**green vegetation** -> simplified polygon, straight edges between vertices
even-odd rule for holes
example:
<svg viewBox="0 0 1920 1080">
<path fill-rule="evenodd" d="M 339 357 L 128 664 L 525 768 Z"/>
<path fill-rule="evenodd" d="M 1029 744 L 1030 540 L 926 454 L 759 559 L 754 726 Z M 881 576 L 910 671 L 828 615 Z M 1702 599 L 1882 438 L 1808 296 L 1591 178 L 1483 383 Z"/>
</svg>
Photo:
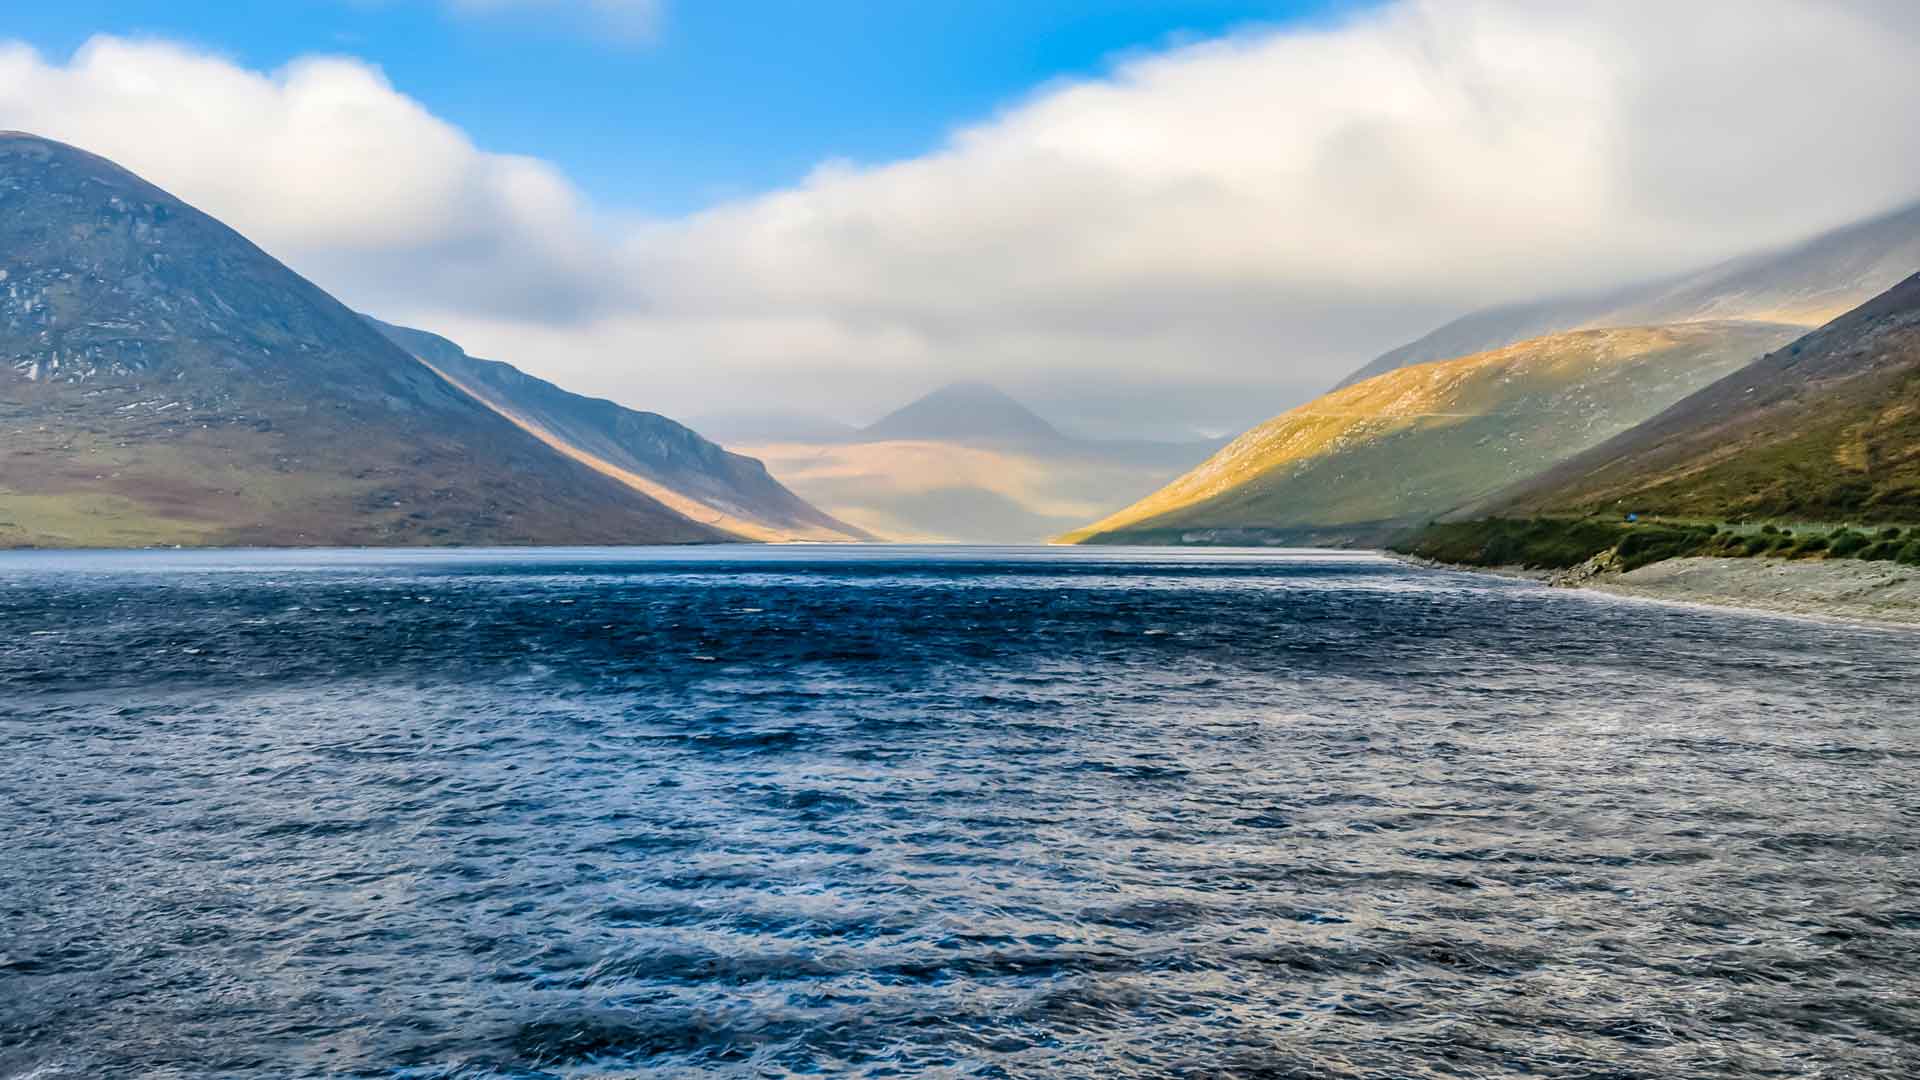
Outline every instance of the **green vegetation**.
<svg viewBox="0 0 1920 1080">
<path fill-rule="evenodd" d="M 1627 524 L 1586 519 L 1512 519 L 1494 518 L 1468 522 L 1434 523 L 1408 539 L 1390 545 L 1391 550 L 1444 563 L 1472 566 L 1520 566 L 1531 569 L 1553 570 L 1570 568 L 1618 546 L 1627 535 Z"/>
<path fill-rule="evenodd" d="M 1804 536 L 1772 524 L 1753 526 L 1689 522 L 1651 521 L 1634 522 L 1588 518 L 1491 518 L 1460 522 L 1436 522 L 1389 545 L 1392 551 L 1438 562 L 1477 567 L 1515 566 L 1536 570 L 1565 570 L 1612 552 L 1616 568 L 1627 572 L 1668 559 L 1697 556 L 1732 558 L 1847 559 L 1897 562 L 1920 567 L 1920 537 L 1903 541 L 1901 528 L 1887 528 L 1874 532 L 1850 527 L 1804 530 Z"/>
<path fill-rule="evenodd" d="M 1626 513 L 1685 520 L 1751 520 L 1872 521 L 1891 526 L 1920 525 L 1920 274 L 1866 305 L 1690 397 L 1603 448 L 1561 463 L 1516 487 L 1484 510 L 1495 514 L 1572 516 Z"/>
<path fill-rule="evenodd" d="M 1475 355 L 1403 368 L 1322 397 L 1250 430 L 1196 469 L 1130 507 L 1061 539 L 1081 543 L 1137 543 L 1220 532 L 1254 532 L 1275 537 L 1314 536 L 1321 542 L 1377 543 L 1442 513 L 1478 502 L 1638 423 L 1792 337 L 1798 330 L 1767 324 L 1695 323 L 1677 326 L 1634 327 L 1556 334 Z"/>
</svg>

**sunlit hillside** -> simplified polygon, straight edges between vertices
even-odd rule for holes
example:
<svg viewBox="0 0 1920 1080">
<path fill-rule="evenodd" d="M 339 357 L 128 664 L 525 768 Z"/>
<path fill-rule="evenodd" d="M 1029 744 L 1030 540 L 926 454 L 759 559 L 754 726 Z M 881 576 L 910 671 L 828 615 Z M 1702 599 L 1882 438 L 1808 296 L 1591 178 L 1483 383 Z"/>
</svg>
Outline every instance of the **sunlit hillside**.
<svg viewBox="0 0 1920 1080">
<path fill-rule="evenodd" d="M 1069 542 L 1378 543 L 1386 536 L 1504 487 L 1623 431 L 1798 334 L 1794 327 L 1741 322 L 1581 331 L 1548 336 L 1472 356 L 1403 368 L 1322 397 L 1251 430 L 1171 485 L 1116 514 L 1065 536 Z"/>
</svg>

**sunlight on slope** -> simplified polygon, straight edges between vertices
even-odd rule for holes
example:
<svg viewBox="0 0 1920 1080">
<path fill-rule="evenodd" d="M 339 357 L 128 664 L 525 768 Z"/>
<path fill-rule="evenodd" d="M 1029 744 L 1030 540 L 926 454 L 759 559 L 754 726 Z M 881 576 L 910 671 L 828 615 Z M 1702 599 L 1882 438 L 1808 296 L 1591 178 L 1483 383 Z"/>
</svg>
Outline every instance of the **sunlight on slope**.
<svg viewBox="0 0 1920 1080">
<path fill-rule="evenodd" d="M 776 528 L 723 511 L 665 486 L 654 480 L 613 464 L 562 439 L 539 424 L 491 401 L 446 372 L 422 359 L 421 363 L 450 384 L 565 456 L 625 484 L 689 518 L 747 540 L 770 542 L 813 541 L 822 542 L 846 542 L 846 537 L 830 530 L 813 528 L 805 529 Z"/>
<path fill-rule="evenodd" d="M 934 441 L 901 440 L 853 444 L 779 443 L 737 447 L 737 451 L 761 459 L 780 480 L 805 499 L 834 516 L 892 540 L 1038 542 L 1153 489 L 1177 470 L 1047 455 L 1031 449 L 989 448 Z"/>
<path fill-rule="evenodd" d="M 1330 394 L 1252 429 L 1197 468 L 1134 506 L 1061 538 L 1069 542 L 1114 538 L 1143 529 L 1256 527 L 1278 529 L 1341 526 L 1381 528 L 1444 511 L 1539 470 L 1624 429 L 1796 335 L 1796 328 L 1742 323 L 1702 323 L 1558 333 L 1485 353 L 1399 369 Z"/>
</svg>

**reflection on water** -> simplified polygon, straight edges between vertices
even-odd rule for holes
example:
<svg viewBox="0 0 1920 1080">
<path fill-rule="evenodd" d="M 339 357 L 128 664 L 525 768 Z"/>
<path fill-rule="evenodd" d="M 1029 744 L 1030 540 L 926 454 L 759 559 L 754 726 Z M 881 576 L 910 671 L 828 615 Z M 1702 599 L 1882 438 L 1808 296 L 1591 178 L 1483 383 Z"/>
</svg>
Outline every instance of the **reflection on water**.
<svg viewBox="0 0 1920 1080">
<path fill-rule="evenodd" d="M 1644 605 L 1360 559 L 1233 553 L 728 549 L 724 551 L 41 555 L 0 556 L 0 1077 L 784 1077 L 1909 1077 L 1920 1059 L 1920 637 Z"/>
</svg>

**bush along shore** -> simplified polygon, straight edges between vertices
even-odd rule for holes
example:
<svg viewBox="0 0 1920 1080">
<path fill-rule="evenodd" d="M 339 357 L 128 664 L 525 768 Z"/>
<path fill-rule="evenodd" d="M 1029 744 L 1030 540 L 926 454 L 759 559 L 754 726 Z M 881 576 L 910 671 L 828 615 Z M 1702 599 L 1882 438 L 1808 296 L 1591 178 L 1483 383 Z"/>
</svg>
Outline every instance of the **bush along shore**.
<svg viewBox="0 0 1920 1080">
<path fill-rule="evenodd" d="M 1482 568 L 1516 568 L 1554 573 L 1559 583 L 1578 584 L 1580 578 L 1607 572 L 1628 573 L 1665 560 L 1694 557 L 1856 560 L 1920 567 L 1920 526 L 1805 525 L 1743 524 L 1554 518 L 1492 518 L 1466 522 L 1437 522 L 1388 546 L 1392 552 L 1439 563 Z"/>
<path fill-rule="evenodd" d="M 1542 578 L 1550 585 L 1594 590 L 1624 597 L 1739 608 L 1920 629 L 1920 527 L 1908 524 L 1875 526 L 1790 523 L 1714 523 L 1553 518 L 1508 518 L 1435 524 L 1388 547 L 1390 551 L 1424 562 Z"/>
</svg>

